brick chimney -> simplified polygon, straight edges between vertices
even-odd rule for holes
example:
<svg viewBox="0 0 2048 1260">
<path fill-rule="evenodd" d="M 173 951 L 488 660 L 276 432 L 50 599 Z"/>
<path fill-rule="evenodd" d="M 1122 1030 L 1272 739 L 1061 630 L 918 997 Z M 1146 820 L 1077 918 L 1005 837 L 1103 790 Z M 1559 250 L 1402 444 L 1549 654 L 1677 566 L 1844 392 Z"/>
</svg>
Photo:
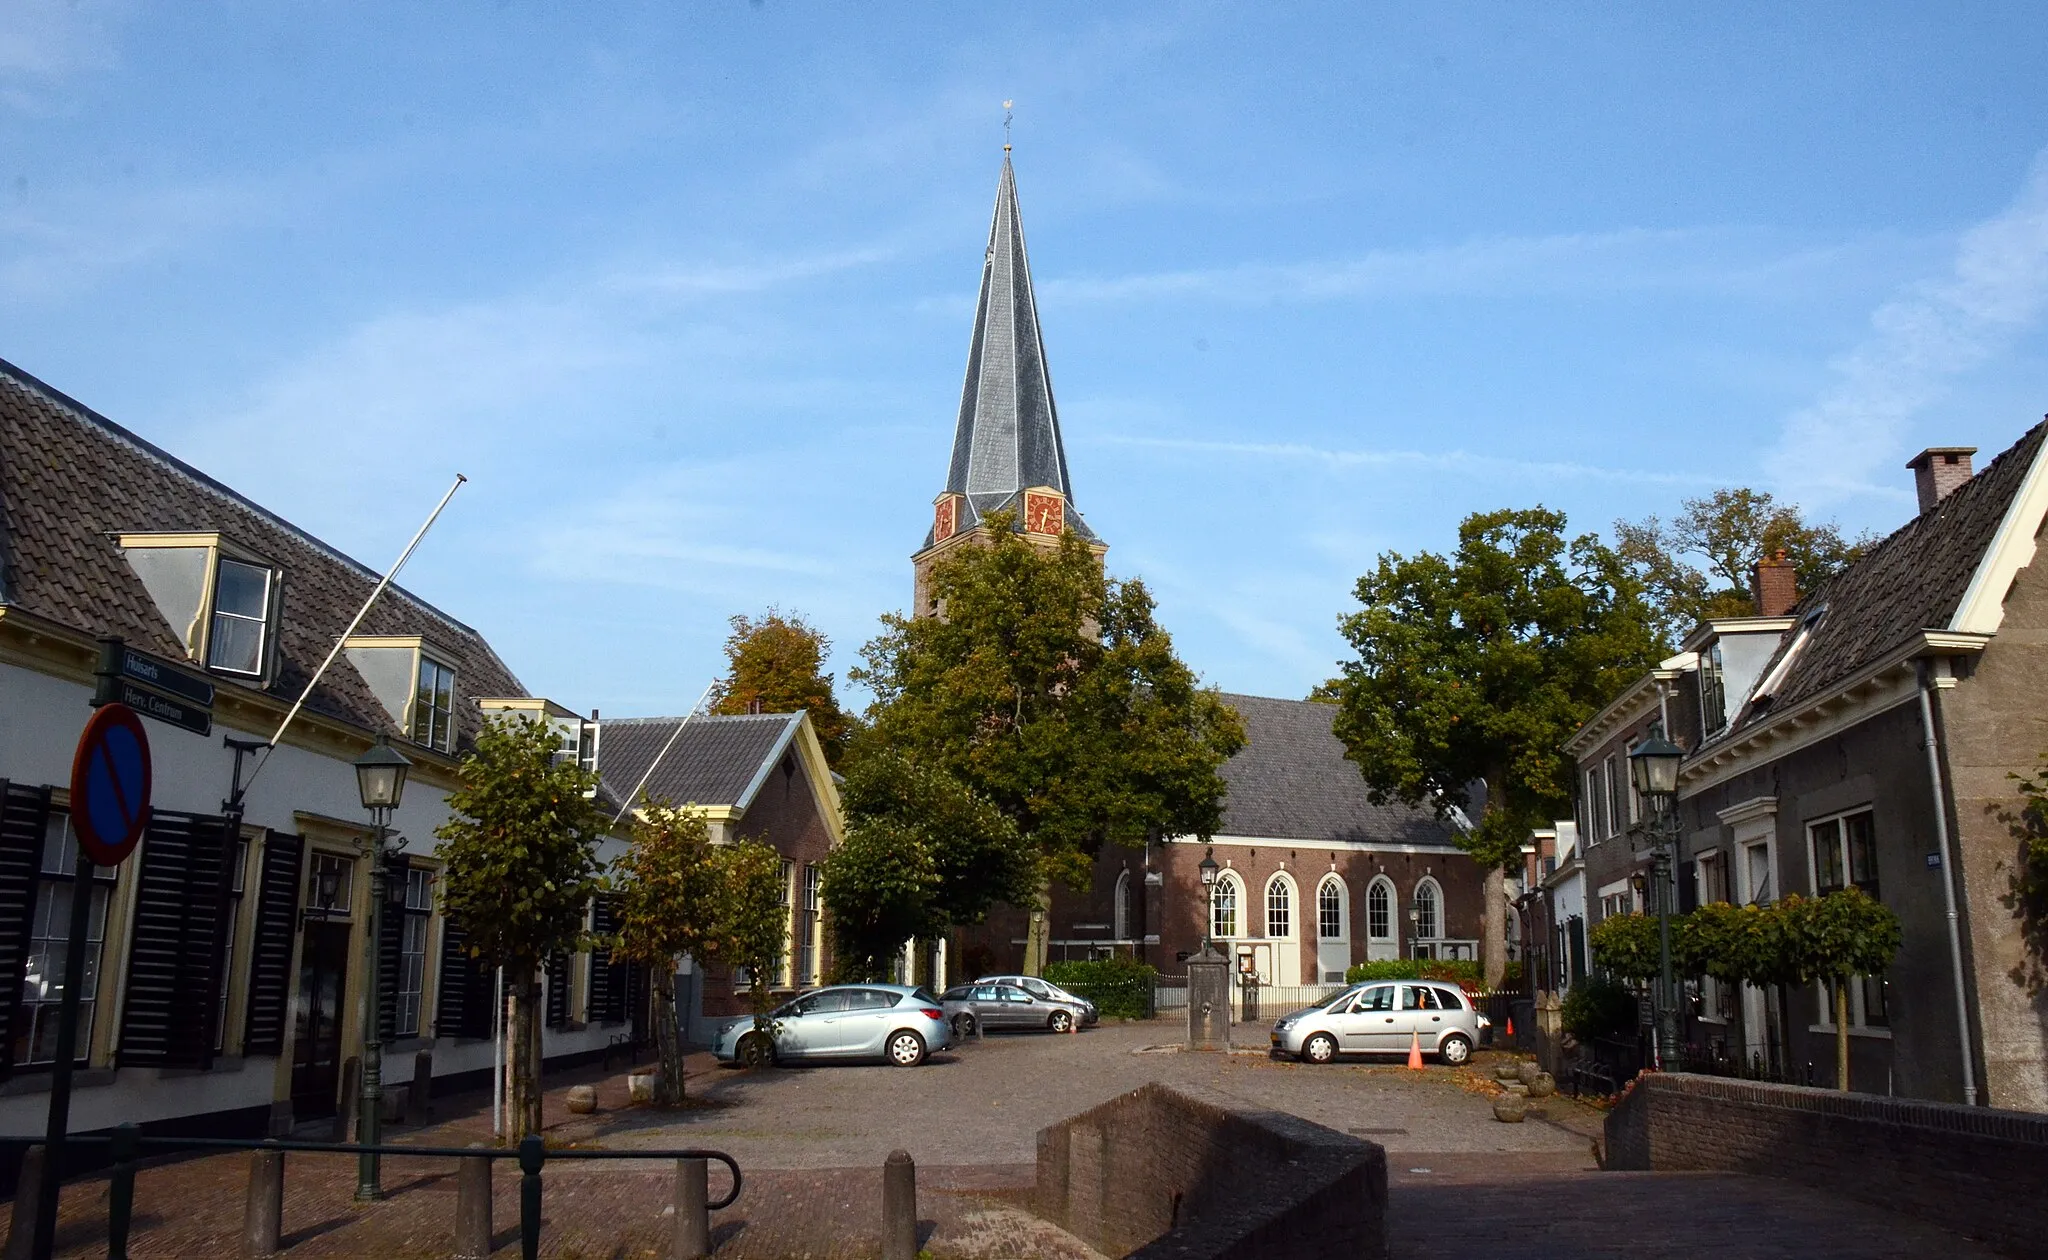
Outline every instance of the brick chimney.
<svg viewBox="0 0 2048 1260">
<path fill-rule="evenodd" d="M 1924 514 L 1973 475 L 1971 458 L 1978 448 L 1972 447 L 1929 447 L 1909 461 L 1906 467 L 1915 470 L 1920 512 Z"/>
<path fill-rule="evenodd" d="M 1788 614 L 1798 601 L 1796 570 L 1781 551 L 1759 560 L 1753 571 L 1753 590 L 1757 616 L 1778 617 Z"/>
</svg>

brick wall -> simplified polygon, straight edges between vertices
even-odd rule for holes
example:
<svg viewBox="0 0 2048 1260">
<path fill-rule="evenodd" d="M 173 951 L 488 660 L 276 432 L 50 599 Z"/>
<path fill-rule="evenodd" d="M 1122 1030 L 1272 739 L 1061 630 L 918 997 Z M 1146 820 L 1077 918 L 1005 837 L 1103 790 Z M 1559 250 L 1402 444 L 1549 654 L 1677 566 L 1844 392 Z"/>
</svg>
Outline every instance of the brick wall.
<svg viewBox="0 0 2048 1260">
<path fill-rule="evenodd" d="M 2039 1254 L 2042 1225 L 2041 1187 L 2048 1186 L 2048 1115 L 1678 1074 L 1644 1074 L 1605 1120 L 1605 1168 L 1622 1170 L 1733 1171 L 1778 1177 L 1909 1214 L 2022 1254 Z"/>
<path fill-rule="evenodd" d="M 1037 1210 L 1104 1253 L 1156 1260 L 1248 1260 L 1252 1257 L 1285 1256 L 1309 1260 L 1382 1260 L 1385 1256 L 1386 1163 L 1383 1147 L 1280 1113 L 1241 1111 L 1154 1083 L 1039 1132 L 1036 1199 Z"/>
</svg>

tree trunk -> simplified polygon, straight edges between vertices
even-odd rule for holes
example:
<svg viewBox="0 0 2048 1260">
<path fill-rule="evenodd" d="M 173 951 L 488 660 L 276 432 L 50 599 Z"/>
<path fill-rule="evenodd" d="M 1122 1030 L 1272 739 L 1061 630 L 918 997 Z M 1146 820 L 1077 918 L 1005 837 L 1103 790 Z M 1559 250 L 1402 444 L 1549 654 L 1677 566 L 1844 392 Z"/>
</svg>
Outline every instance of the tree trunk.
<svg viewBox="0 0 2048 1260">
<path fill-rule="evenodd" d="M 679 1019 L 678 976 L 671 961 L 665 978 L 652 985 L 654 1025 L 659 1067 L 655 1088 L 655 1101 L 661 1105 L 676 1105 L 684 1098 L 684 1068 Z"/>
<path fill-rule="evenodd" d="M 521 961 L 507 966 L 507 989 L 511 999 L 506 1032 L 508 1076 L 506 1137 L 512 1143 L 541 1130 L 541 1050 L 538 1027 L 539 1002 L 534 964 L 529 961 Z"/>
<path fill-rule="evenodd" d="M 1506 965 L 1506 893 L 1504 872 L 1498 865 L 1488 868 L 1482 891 L 1481 961 L 1484 986 L 1489 990 L 1497 989 L 1504 978 Z M 1487 804 L 1489 812 L 1504 811 L 1506 807 L 1506 780 L 1504 771 L 1497 770 L 1487 776 Z"/>
<path fill-rule="evenodd" d="M 1850 1091 L 1849 1043 L 1849 1002 L 1847 982 L 1838 980 L 1833 984 L 1836 1031 L 1836 1051 L 1837 1089 L 1844 1092 Z"/>
</svg>

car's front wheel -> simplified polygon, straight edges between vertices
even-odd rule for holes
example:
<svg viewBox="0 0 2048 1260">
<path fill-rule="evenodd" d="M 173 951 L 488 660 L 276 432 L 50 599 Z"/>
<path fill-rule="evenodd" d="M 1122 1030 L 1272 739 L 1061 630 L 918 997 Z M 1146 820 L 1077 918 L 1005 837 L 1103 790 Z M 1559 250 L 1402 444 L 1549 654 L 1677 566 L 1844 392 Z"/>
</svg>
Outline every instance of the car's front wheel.
<svg viewBox="0 0 2048 1260">
<path fill-rule="evenodd" d="M 737 1059 L 746 1068 L 758 1068 L 770 1066 L 774 1063 L 774 1051 L 771 1041 L 766 1035 L 757 1032 L 748 1034 L 741 1039 L 737 1048 Z"/>
<path fill-rule="evenodd" d="M 892 1034 L 887 1045 L 888 1060 L 893 1064 L 902 1067 L 914 1067 L 923 1062 L 926 1056 L 925 1042 L 917 1033 L 907 1030 L 902 1030 Z"/>
<path fill-rule="evenodd" d="M 1444 1038 L 1439 1047 L 1439 1054 L 1443 1062 L 1450 1065 L 1460 1065 L 1468 1060 L 1472 1051 L 1471 1041 L 1461 1034 L 1453 1034 Z"/>
<path fill-rule="evenodd" d="M 1048 1022 L 1049 1029 L 1055 1033 L 1065 1034 L 1072 1030 L 1073 1017 L 1070 1012 L 1063 1010 L 1056 1010 L 1051 1015 Z"/>
<path fill-rule="evenodd" d="M 1338 1049 L 1333 1038 L 1326 1034 L 1319 1033 L 1310 1037 L 1303 1047 L 1301 1056 L 1304 1061 L 1316 1064 L 1324 1064 L 1333 1060 Z"/>
</svg>

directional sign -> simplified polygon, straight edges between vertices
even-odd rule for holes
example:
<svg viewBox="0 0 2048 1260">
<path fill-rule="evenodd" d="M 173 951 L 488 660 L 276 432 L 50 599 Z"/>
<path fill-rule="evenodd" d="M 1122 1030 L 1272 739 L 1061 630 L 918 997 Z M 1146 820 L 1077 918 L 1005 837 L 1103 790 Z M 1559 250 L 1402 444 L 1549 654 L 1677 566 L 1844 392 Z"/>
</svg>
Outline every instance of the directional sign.
<svg viewBox="0 0 2048 1260">
<path fill-rule="evenodd" d="M 110 679 L 113 701 L 151 718 L 203 736 L 211 732 L 211 709 L 193 705 L 188 702 L 160 694 L 122 678 Z"/>
<path fill-rule="evenodd" d="M 125 645 L 117 636 L 102 638 L 94 705 L 122 703 L 143 716 L 204 736 L 211 732 L 211 709 L 215 696 L 214 685 L 206 679 L 183 671 L 167 661 Z"/>
<path fill-rule="evenodd" d="M 131 853 L 148 821 L 152 783 L 152 762 L 146 732 L 135 712 L 120 702 L 102 705 L 87 722 L 74 757 L 71 785 L 70 818 L 81 850 L 100 866 L 115 866 Z"/>
<path fill-rule="evenodd" d="M 141 683 L 155 690 L 205 708 L 210 708 L 214 704 L 215 690 L 211 681 L 185 672 L 158 658 L 124 645 L 121 649 L 117 672 L 124 677 Z"/>
</svg>

